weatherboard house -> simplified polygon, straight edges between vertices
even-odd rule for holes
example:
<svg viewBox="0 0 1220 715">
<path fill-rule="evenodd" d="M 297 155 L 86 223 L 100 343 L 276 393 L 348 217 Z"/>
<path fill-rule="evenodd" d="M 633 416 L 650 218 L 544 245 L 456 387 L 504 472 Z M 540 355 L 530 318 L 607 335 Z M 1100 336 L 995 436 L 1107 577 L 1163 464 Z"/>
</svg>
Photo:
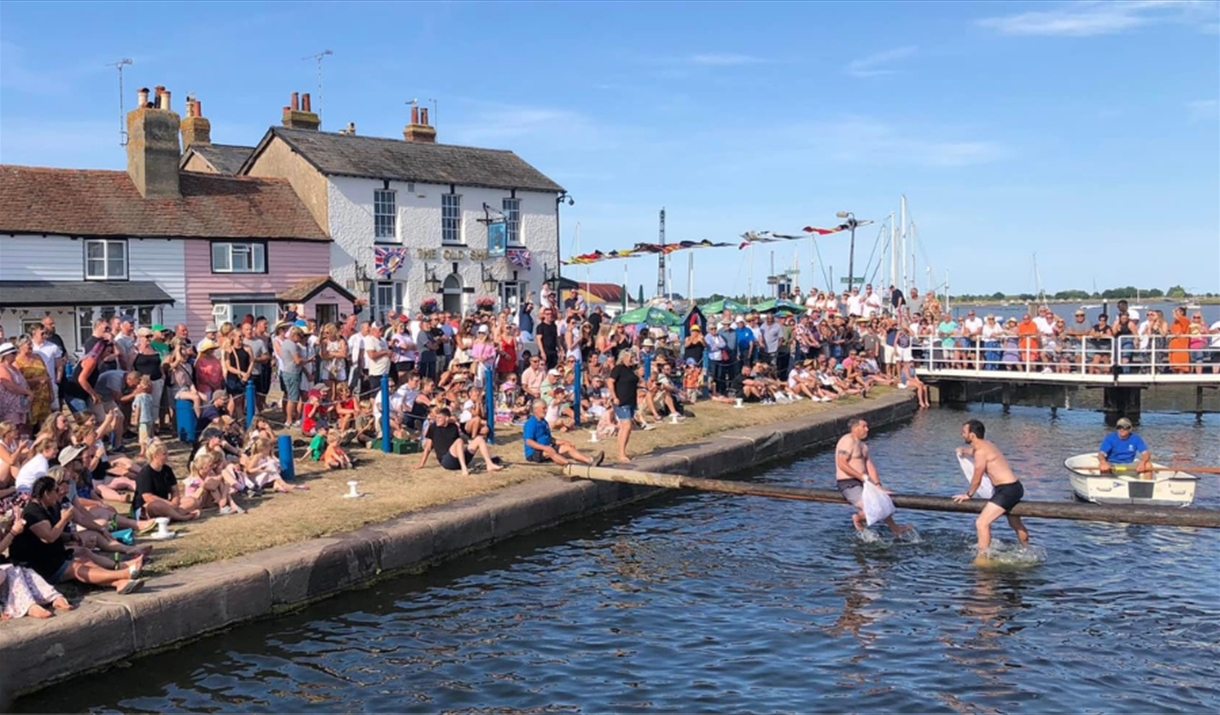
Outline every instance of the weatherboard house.
<svg viewBox="0 0 1220 715">
<path fill-rule="evenodd" d="M 171 93 L 159 87 L 150 103 L 148 90 L 141 90 L 137 108 L 127 115 L 127 172 L 0 165 L 0 324 L 10 336 L 51 314 L 69 351 L 78 351 L 96 318 L 123 313 L 135 315 L 141 325 L 185 323 L 197 337 L 208 323 L 242 319 L 247 313 L 275 319 L 285 303 L 306 303 L 306 314 L 330 321 L 352 312 L 354 296 L 329 277 L 331 241 L 287 179 L 228 175 L 183 170 L 178 134 L 188 146 L 209 144 L 209 128 L 196 102 L 190 101 L 186 119 L 171 110 Z"/>
<path fill-rule="evenodd" d="M 555 275 L 558 261 L 559 206 L 567 197 L 563 188 L 510 151 L 437 144 L 435 127 L 429 125 L 427 109 L 414 107 L 402 139 L 358 136 L 353 125 L 334 133 L 320 131 L 320 118 L 311 110 L 309 94 L 292 93 L 290 105 L 283 108 L 282 126 L 272 126 L 233 173 L 239 176 L 289 182 L 313 218 L 334 241 L 329 245 L 331 274 L 339 284 L 371 303 L 365 314 L 382 321 L 389 310 L 415 310 L 425 298 L 435 297 L 441 309 L 462 313 L 474 308 L 480 298 L 490 298 L 500 307 L 513 307 Z M 186 166 L 218 172 L 247 148 L 230 146 L 223 150 L 195 148 L 184 160 Z"/>
</svg>

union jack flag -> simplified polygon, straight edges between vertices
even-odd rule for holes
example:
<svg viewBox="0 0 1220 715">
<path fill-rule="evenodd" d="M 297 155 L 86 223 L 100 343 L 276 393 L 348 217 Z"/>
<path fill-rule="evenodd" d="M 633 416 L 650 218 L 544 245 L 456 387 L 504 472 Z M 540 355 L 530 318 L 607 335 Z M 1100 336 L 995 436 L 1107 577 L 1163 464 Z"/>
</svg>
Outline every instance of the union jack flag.
<svg viewBox="0 0 1220 715">
<path fill-rule="evenodd" d="M 510 263 L 515 266 L 524 270 L 531 270 L 532 258 L 530 251 L 524 248 L 507 248 L 507 257 Z"/>
<path fill-rule="evenodd" d="M 374 266 L 376 274 L 380 276 L 389 276 L 398 270 L 406 260 L 407 256 L 407 248 L 398 248 L 376 247 L 374 250 Z"/>
</svg>

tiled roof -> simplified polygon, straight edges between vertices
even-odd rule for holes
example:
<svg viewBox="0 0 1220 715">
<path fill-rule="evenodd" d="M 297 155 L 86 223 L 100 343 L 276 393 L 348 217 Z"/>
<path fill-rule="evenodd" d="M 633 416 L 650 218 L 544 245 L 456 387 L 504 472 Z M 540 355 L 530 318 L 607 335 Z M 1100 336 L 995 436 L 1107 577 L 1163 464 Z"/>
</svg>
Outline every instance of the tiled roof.
<svg viewBox="0 0 1220 715">
<path fill-rule="evenodd" d="M 155 304 L 172 304 L 176 301 L 154 282 L 132 281 L 0 281 L 0 306 L 7 308 L 17 306 L 80 306 L 101 305 L 110 306 L 128 304 L 142 305 Z"/>
<path fill-rule="evenodd" d="M 184 153 L 182 165 L 184 165 L 188 155 L 192 151 L 201 156 L 220 174 L 235 175 L 254 151 L 254 147 L 217 144 L 208 144 L 204 145 L 194 144 Z"/>
<path fill-rule="evenodd" d="M 144 199 L 125 172 L 0 165 L 0 233 L 37 233 L 82 236 L 329 240 L 287 181 L 184 172 L 180 174 L 180 198 Z"/>
<path fill-rule="evenodd" d="M 414 142 L 387 138 L 356 136 L 273 126 L 253 154 L 251 161 L 273 136 L 286 142 L 323 174 L 427 183 L 528 190 L 560 193 L 564 189 L 511 151 Z"/>
<path fill-rule="evenodd" d="M 316 276 L 303 279 L 279 292 L 276 296 L 278 300 L 285 302 L 306 302 L 326 287 L 330 287 L 350 301 L 355 301 L 356 297 L 340 285 L 329 276 Z"/>
</svg>

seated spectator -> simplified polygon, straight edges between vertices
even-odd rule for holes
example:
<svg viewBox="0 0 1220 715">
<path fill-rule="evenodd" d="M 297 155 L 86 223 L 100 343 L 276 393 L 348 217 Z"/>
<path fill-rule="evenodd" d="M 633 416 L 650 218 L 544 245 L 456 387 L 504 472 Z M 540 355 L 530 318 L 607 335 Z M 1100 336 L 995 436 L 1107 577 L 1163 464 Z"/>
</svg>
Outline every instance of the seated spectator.
<svg viewBox="0 0 1220 715">
<path fill-rule="evenodd" d="M 604 460 L 604 451 L 591 458 L 579 452 L 572 443 L 553 438 L 546 416 L 548 408 L 545 402 L 539 399 L 533 401 L 531 407 L 532 413 L 525 423 L 523 430 L 524 456 L 528 461 L 539 463 L 551 462 L 562 466 L 574 461 L 599 467 Z"/>
<path fill-rule="evenodd" d="M 218 508 L 221 515 L 244 514 L 245 510 L 237 504 L 232 495 L 234 477 L 225 473 L 232 468 L 224 466 L 224 459 L 218 451 L 209 451 L 201 450 L 192 461 L 190 467 L 190 476 L 187 480 L 182 501 L 182 508 L 189 511 L 202 510 L 213 506 Z"/>
<path fill-rule="evenodd" d="M 328 469 L 353 469 L 353 464 L 351 458 L 343 449 L 340 443 L 340 436 L 338 432 L 334 430 L 330 430 L 326 437 L 326 447 L 322 459 Z"/>
<path fill-rule="evenodd" d="M 0 620 L 16 619 L 27 616 L 40 619 L 48 618 L 54 615 L 53 611 L 65 611 L 73 609 L 67 599 L 33 570 L 8 563 L 4 557 L 0 556 Z M 25 521 L 20 511 L 0 516 L 0 554 L 8 550 L 13 540 L 25 530 Z"/>
<path fill-rule="evenodd" d="M 159 441 L 153 441 L 149 446 L 147 454 L 149 461 L 141 470 L 136 478 L 136 492 L 132 502 L 133 514 L 147 518 L 167 517 L 172 521 L 188 521 L 200 517 L 199 508 L 189 510 L 182 508 L 183 500 L 176 477 L 171 467 L 167 463 L 167 449 L 165 444 Z"/>
<path fill-rule="evenodd" d="M 32 488 L 30 498 L 23 511 L 24 530 L 14 538 L 9 552 L 13 562 L 31 569 L 53 586 L 69 579 L 87 584 L 112 587 L 121 595 L 133 593 L 145 584 L 139 577 L 144 563 L 141 556 L 119 565 L 125 566 L 120 570 L 113 570 L 113 560 L 78 546 L 69 529 L 73 513 L 71 505 L 57 509 L 61 498 L 59 488 L 53 478 L 44 476 L 37 479 Z"/>
<path fill-rule="evenodd" d="M 426 465 L 428 456 L 435 451 L 438 461 L 443 468 L 451 471 L 460 469 L 463 475 L 469 475 L 469 463 L 474 454 L 466 449 L 477 450 L 484 460 L 488 471 L 493 472 L 503 469 L 493 458 L 485 441 L 480 437 L 472 438 L 468 441 L 463 440 L 461 431 L 458 426 L 452 422 L 452 412 L 447 408 L 439 408 L 435 414 L 435 421 L 430 424 L 426 432 L 420 461 L 416 468 L 422 468 Z"/>
</svg>

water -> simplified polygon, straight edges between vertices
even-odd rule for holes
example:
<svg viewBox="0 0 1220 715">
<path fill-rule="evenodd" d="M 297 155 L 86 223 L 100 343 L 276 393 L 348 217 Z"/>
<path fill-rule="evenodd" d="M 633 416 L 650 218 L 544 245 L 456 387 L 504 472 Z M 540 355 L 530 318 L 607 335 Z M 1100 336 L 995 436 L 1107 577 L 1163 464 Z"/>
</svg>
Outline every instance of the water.
<svg viewBox="0 0 1220 715">
<path fill-rule="evenodd" d="M 175 651 L 141 659 L 134 666 L 76 680 L 17 703 L 25 711 L 269 711 L 556 712 L 726 711 L 747 712 L 1220 712 L 1220 533 L 1206 530 L 1029 520 L 1033 542 L 1046 551 L 1044 563 L 999 569 L 972 567 L 973 528 L 967 515 L 899 513 L 921 533 L 920 544 L 862 543 L 851 534 L 846 507 L 720 495 L 681 495 L 507 543 L 419 576 L 386 582 L 277 620 L 248 625 Z M 953 456 L 963 418 L 981 416 L 1024 480 L 1031 499 L 1067 499 L 1070 493 L 1061 458 L 1093 448 L 1103 435 L 1098 414 L 1068 413 L 1051 420 L 1045 410 L 980 408 L 967 412 L 936 410 L 919 415 L 912 425 L 871 436 L 883 481 L 898 491 L 952 494 L 966 485 Z M 1220 418 L 1146 415 L 1140 430 L 1159 457 L 1220 462 Z M 833 455 L 822 453 L 761 474 L 758 481 L 828 487 Z M 1196 505 L 1220 507 L 1219 477 L 1203 477 Z M 1012 531 L 997 526 L 998 540 L 1012 546 Z"/>
</svg>

